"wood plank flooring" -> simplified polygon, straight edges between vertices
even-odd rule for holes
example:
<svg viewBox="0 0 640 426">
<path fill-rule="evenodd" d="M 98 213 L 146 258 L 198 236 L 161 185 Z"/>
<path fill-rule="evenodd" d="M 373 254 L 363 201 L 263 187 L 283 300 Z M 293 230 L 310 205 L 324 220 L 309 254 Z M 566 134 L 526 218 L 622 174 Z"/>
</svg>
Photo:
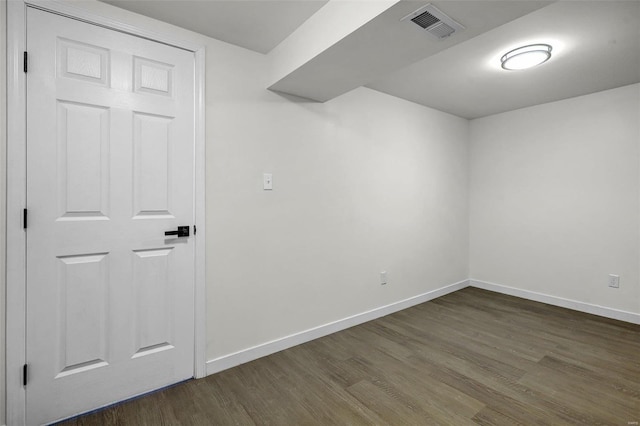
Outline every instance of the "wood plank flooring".
<svg viewBox="0 0 640 426">
<path fill-rule="evenodd" d="M 275 354 L 199 380 L 194 380 L 63 423 L 69 425 L 460 425 L 568 424 L 591 425 L 637 425 L 640 420 L 640 326 L 612 320 L 473 288 L 468 288 L 388 316 Z"/>
</svg>

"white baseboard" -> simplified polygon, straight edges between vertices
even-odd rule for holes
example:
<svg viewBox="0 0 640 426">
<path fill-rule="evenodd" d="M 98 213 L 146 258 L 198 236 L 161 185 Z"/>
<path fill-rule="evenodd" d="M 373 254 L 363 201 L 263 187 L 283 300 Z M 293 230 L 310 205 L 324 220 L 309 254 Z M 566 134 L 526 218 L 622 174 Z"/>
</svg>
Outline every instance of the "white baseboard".
<svg viewBox="0 0 640 426">
<path fill-rule="evenodd" d="M 596 315 L 604 317 L 623 321 L 636 324 L 640 324 L 640 314 L 587 303 L 536 292 L 520 289 L 480 280 L 470 279 L 469 282 L 470 286 L 535 301 Z"/>
<path fill-rule="evenodd" d="M 459 290 L 469 286 L 469 280 L 464 280 L 417 296 L 416 296 L 368 311 L 294 334 L 227 355 L 207 361 L 206 371 L 207 375 L 213 374 L 236 366 L 280 351 L 334 333 L 390 314 L 428 301 Z"/>
<path fill-rule="evenodd" d="M 206 374 L 210 375 L 298 345 L 387 315 L 428 301 L 462 289 L 470 286 L 561 307 L 636 324 L 640 324 L 640 314 L 615 309 L 516 288 L 479 280 L 471 279 L 461 281 L 423 294 L 329 323 L 227 355 L 207 361 Z"/>
</svg>

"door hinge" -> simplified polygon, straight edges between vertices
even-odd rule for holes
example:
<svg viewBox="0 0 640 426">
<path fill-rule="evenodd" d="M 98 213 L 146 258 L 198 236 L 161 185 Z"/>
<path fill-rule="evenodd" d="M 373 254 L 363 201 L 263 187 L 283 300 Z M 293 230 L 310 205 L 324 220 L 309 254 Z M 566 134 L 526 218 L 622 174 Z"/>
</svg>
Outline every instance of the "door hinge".
<svg viewBox="0 0 640 426">
<path fill-rule="evenodd" d="M 194 226 L 194 236 L 195 236 L 197 231 L 196 226 L 195 224 Z"/>
<path fill-rule="evenodd" d="M 23 386 L 25 386 L 27 385 L 28 373 L 28 364 L 24 364 L 23 369 Z"/>
<path fill-rule="evenodd" d="M 23 208 L 23 228 L 26 229 L 27 229 L 28 209 L 27 211 L 26 207 L 24 210 Z"/>
<path fill-rule="evenodd" d="M 28 70 L 28 53 L 25 51 L 23 55 L 23 69 L 26 74 Z"/>
</svg>

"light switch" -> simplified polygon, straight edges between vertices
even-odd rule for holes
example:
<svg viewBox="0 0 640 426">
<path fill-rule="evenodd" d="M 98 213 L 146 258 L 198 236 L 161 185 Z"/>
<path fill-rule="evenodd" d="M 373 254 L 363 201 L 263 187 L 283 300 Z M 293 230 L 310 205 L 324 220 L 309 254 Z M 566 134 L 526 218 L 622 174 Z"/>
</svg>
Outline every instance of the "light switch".
<svg viewBox="0 0 640 426">
<path fill-rule="evenodd" d="M 263 178 L 263 189 L 266 190 L 271 190 L 273 189 L 272 174 L 270 173 L 264 173 Z"/>
</svg>

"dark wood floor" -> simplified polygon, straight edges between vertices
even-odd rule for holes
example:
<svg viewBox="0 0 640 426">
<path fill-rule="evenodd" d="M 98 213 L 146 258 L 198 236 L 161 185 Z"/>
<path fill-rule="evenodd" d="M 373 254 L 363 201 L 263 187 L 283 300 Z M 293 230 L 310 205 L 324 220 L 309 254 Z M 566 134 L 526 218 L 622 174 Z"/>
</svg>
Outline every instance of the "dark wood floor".
<svg viewBox="0 0 640 426">
<path fill-rule="evenodd" d="M 637 425 L 640 420 L 640 326 L 624 323 L 472 288 L 468 288 L 435 300 L 199 380 L 195 380 L 67 422 L 67 425 L 384 425 L 505 425 L 524 424 Z"/>
</svg>

